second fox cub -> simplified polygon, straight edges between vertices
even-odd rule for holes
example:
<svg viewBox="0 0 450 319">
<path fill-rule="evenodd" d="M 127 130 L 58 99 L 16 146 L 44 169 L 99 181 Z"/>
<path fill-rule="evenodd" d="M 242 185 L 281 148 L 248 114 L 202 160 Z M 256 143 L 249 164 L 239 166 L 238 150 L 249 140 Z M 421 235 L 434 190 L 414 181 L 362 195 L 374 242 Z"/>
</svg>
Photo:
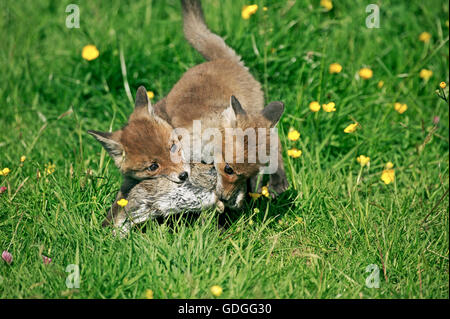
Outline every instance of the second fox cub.
<svg viewBox="0 0 450 319">
<path fill-rule="evenodd" d="M 203 63 L 188 70 L 176 84 L 165 98 L 155 105 L 155 112 L 165 119 L 175 128 L 184 128 L 189 130 L 193 140 L 203 138 L 193 134 L 193 124 L 195 120 L 200 121 L 202 131 L 211 128 L 219 128 L 222 133 L 222 138 L 219 142 L 222 149 L 221 158 L 214 158 L 214 164 L 218 173 L 217 192 L 220 199 L 226 202 L 236 196 L 236 192 L 242 189 L 250 177 L 255 182 L 255 178 L 263 164 L 259 162 L 249 164 L 248 157 L 248 139 L 243 141 L 244 159 L 243 164 L 236 160 L 236 153 L 232 156 L 233 160 L 225 162 L 226 155 L 222 146 L 225 142 L 226 128 L 246 129 L 254 129 L 258 141 L 261 134 L 265 134 L 265 141 L 269 142 L 269 129 L 274 127 L 278 122 L 284 110 L 284 105 L 280 102 L 273 102 L 264 107 L 264 96 L 260 84 L 250 73 L 234 50 L 225 44 L 223 39 L 209 30 L 205 23 L 200 1 L 196 0 L 182 0 L 185 36 L 192 46 L 202 54 L 209 62 Z M 287 189 L 288 185 L 281 153 L 281 144 L 278 139 L 278 169 L 274 174 L 270 175 L 269 188 L 274 194 L 278 194 Z M 202 148 L 212 145 L 210 141 L 201 141 Z M 259 128 L 265 128 L 267 133 L 259 133 Z M 201 154 L 205 154 L 208 150 L 202 149 Z M 184 151 L 192 153 L 192 149 Z M 264 149 L 269 149 L 268 143 Z"/>
</svg>

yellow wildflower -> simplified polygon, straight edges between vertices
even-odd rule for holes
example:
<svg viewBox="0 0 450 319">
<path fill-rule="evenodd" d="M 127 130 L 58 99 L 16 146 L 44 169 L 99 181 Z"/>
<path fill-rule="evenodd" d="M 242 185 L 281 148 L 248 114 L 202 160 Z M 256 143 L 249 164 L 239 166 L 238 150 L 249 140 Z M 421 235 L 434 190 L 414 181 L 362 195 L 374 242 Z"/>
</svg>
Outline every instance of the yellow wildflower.
<svg viewBox="0 0 450 319">
<path fill-rule="evenodd" d="M 298 216 L 296 216 L 296 219 L 297 223 L 298 223 L 302 224 L 303 222 L 303 218 Z"/>
<path fill-rule="evenodd" d="M 56 168 L 56 165 L 51 163 L 47 163 L 46 165 L 45 163 L 45 167 L 44 172 L 48 175 L 50 175 L 55 172 Z"/>
<path fill-rule="evenodd" d="M 248 5 L 244 6 L 241 13 L 242 17 L 242 18 L 246 20 L 250 18 L 250 16 L 256 13 L 258 9 L 258 5 L 256 4 L 252 4 L 254 5 Z"/>
<path fill-rule="evenodd" d="M 300 134 L 297 130 L 293 129 L 290 129 L 289 133 L 288 134 L 288 139 L 291 141 L 297 141 L 299 139 L 300 135 Z"/>
<path fill-rule="evenodd" d="M 268 11 L 268 8 L 267 7 L 263 7 L 263 11 Z"/>
<path fill-rule="evenodd" d="M 344 130 L 345 133 L 351 133 L 355 132 L 359 124 L 358 123 L 355 123 L 348 125 Z"/>
<path fill-rule="evenodd" d="M 331 74 L 340 73 L 342 70 L 342 66 L 338 63 L 332 63 L 331 65 L 330 63 L 329 69 L 329 73 Z"/>
<path fill-rule="evenodd" d="M 429 42 L 431 38 L 431 34 L 427 32 L 422 32 L 419 36 L 419 40 L 425 43 L 428 43 Z"/>
<path fill-rule="evenodd" d="M 389 163 L 386 163 L 385 168 L 388 169 L 392 169 L 394 166 L 395 165 L 391 162 L 387 162 Z"/>
<path fill-rule="evenodd" d="M 440 85 L 439 85 L 441 89 L 445 89 L 447 85 L 446 82 L 440 82 Z"/>
<path fill-rule="evenodd" d="M 382 171 L 381 179 L 385 184 L 389 184 L 395 180 L 395 171 L 392 169 L 386 169 Z"/>
<path fill-rule="evenodd" d="M 145 298 L 148 299 L 153 299 L 154 297 L 153 291 L 151 289 L 147 289 L 145 292 Z"/>
<path fill-rule="evenodd" d="M 295 148 L 291 148 L 293 149 L 289 149 L 287 153 L 288 153 L 288 156 L 295 158 L 297 158 L 301 156 L 302 155 L 302 151 Z"/>
<path fill-rule="evenodd" d="M 124 207 L 128 204 L 128 200 L 127 200 L 123 198 L 118 201 L 117 202 L 118 205 L 122 207 Z"/>
<path fill-rule="evenodd" d="M 430 70 L 426 69 L 422 69 L 419 74 L 420 78 L 425 79 L 423 80 L 428 81 L 432 75 L 434 73 Z"/>
<path fill-rule="evenodd" d="M 8 168 L 2 168 L 4 169 L 0 170 L 0 176 L 6 176 L 10 173 L 10 169 Z"/>
<path fill-rule="evenodd" d="M 154 96 L 154 92 L 150 91 L 147 91 L 147 95 L 149 99 L 153 99 L 155 95 Z"/>
<path fill-rule="evenodd" d="M 384 85 L 384 81 L 380 80 L 377 85 L 377 86 L 380 90 Z"/>
<path fill-rule="evenodd" d="M 250 226 L 254 224 L 253 220 L 251 218 L 248 223 Z"/>
<path fill-rule="evenodd" d="M 317 112 L 319 111 L 321 107 L 319 103 L 316 101 L 314 101 L 309 104 L 309 109 L 313 112 Z"/>
<path fill-rule="evenodd" d="M 266 197 L 269 197 L 270 196 L 269 193 L 267 186 L 263 186 L 261 192 L 262 195 Z"/>
<path fill-rule="evenodd" d="M 254 200 L 258 199 L 258 198 L 262 195 L 258 193 L 254 193 L 250 192 L 248 193 L 250 197 Z"/>
<path fill-rule="evenodd" d="M 367 165 L 370 161 L 370 157 L 367 157 L 363 155 L 359 155 L 361 156 L 357 157 L 357 162 L 363 167 Z"/>
<path fill-rule="evenodd" d="M 359 70 L 359 75 L 361 78 L 366 80 L 372 78 L 373 75 L 373 71 L 371 69 L 367 68 L 363 68 Z"/>
<path fill-rule="evenodd" d="M 83 58 L 88 61 L 91 61 L 95 59 L 99 56 L 99 52 L 95 45 L 86 45 L 82 50 L 82 58 Z"/>
<path fill-rule="evenodd" d="M 21 156 L 20 161 L 21 162 L 23 163 L 26 159 L 26 156 Z"/>
<path fill-rule="evenodd" d="M 321 6 L 327 10 L 325 11 L 329 11 L 333 8 L 333 4 L 331 0 L 321 0 L 320 2 L 320 6 Z"/>
<path fill-rule="evenodd" d="M 397 102 L 394 104 L 394 108 L 399 114 L 403 114 L 407 109 L 407 104 L 404 104 Z"/>
<path fill-rule="evenodd" d="M 323 104 L 322 107 L 325 112 L 332 112 L 336 111 L 335 104 L 334 102 L 331 102 L 327 104 Z"/>
<path fill-rule="evenodd" d="M 260 212 L 259 208 L 255 207 L 253 210 L 254 213 L 257 214 Z"/>
<path fill-rule="evenodd" d="M 210 288 L 210 292 L 215 296 L 218 297 L 222 294 L 223 290 L 220 286 L 216 285 L 214 285 Z"/>
</svg>

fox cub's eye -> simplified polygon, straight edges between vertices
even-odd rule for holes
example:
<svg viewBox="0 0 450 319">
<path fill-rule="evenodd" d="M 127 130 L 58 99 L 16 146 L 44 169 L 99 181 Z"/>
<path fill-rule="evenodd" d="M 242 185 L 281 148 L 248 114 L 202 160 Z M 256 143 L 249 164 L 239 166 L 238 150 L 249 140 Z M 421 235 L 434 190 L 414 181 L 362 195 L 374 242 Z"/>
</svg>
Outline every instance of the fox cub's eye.
<svg viewBox="0 0 450 319">
<path fill-rule="evenodd" d="M 176 152 L 177 148 L 177 145 L 176 144 L 172 144 L 171 149 L 170 147 L 170 151 L 173 153 Z"/>
<path fill-rule="evenodd" d="M 225 173 L 229 175 L 232 175 L 234 172 L 232 168 L 227 164 L 226 165 L 224 169 Z"/>
<path fill-rule="evenodd" d="M 160 166 L 156 163 L 152 163 L 147 169 L 151 171 L 154 171 L 158 169 L 159 167 Z"/>
</svg>

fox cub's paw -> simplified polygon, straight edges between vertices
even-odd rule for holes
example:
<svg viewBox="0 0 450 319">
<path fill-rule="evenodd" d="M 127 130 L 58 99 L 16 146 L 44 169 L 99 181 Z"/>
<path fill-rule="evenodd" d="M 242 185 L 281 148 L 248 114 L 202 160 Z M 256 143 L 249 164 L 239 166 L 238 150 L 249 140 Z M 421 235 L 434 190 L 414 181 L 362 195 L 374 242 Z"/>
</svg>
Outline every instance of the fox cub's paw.
<svg viewBox="0 0 450 319">
<path fill-rule="evenodd" d="M 289 183 L 287 179 L 286 175 L 284 171 L 280 172 L 280 171 L 275 174 L 270 176 L 269 185 L 268 184 L 269 191 L 273 199 L 279 195 L 285 191 L 289 188 Z"/>
</svg>

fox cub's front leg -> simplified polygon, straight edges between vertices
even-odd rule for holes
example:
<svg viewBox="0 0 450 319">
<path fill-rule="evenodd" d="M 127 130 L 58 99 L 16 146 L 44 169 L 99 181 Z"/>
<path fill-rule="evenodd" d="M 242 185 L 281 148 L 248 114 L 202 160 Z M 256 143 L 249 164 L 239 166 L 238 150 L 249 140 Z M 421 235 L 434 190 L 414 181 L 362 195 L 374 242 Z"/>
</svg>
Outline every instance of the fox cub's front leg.
<svg viewBox="0 0 450 319">
<path fill-rule="evenodd" d="M 278 167 L 276 173 L 270 175 L 269 184 L 268 189 L 269 187 L 269 191 L 272 191 L 275 195 L 275 196 L 279 195 L 285 191 L 289 188 L 289 183 L 285 172 L 283 159 L 282 154 L 282 147 L 280 139 L 278 139 Z"/>
<path fill-rule="evenodd" d="M 285 191 L 289 188 L 289 183 L 285 172 L 283 159 L 282 154 L 281 142 L 282 141 L 278 140 L 279 145 L 278 146 L 278 162 L 277 171 L 269 176 L 269 182 L 268 186 L 270 194 L 274 198 L 279 195 Z M 263 175 L 256 175 L 250 179 L 250 187 L 252 192 L 262 193 L 261 192 Z"/>
</svg>

